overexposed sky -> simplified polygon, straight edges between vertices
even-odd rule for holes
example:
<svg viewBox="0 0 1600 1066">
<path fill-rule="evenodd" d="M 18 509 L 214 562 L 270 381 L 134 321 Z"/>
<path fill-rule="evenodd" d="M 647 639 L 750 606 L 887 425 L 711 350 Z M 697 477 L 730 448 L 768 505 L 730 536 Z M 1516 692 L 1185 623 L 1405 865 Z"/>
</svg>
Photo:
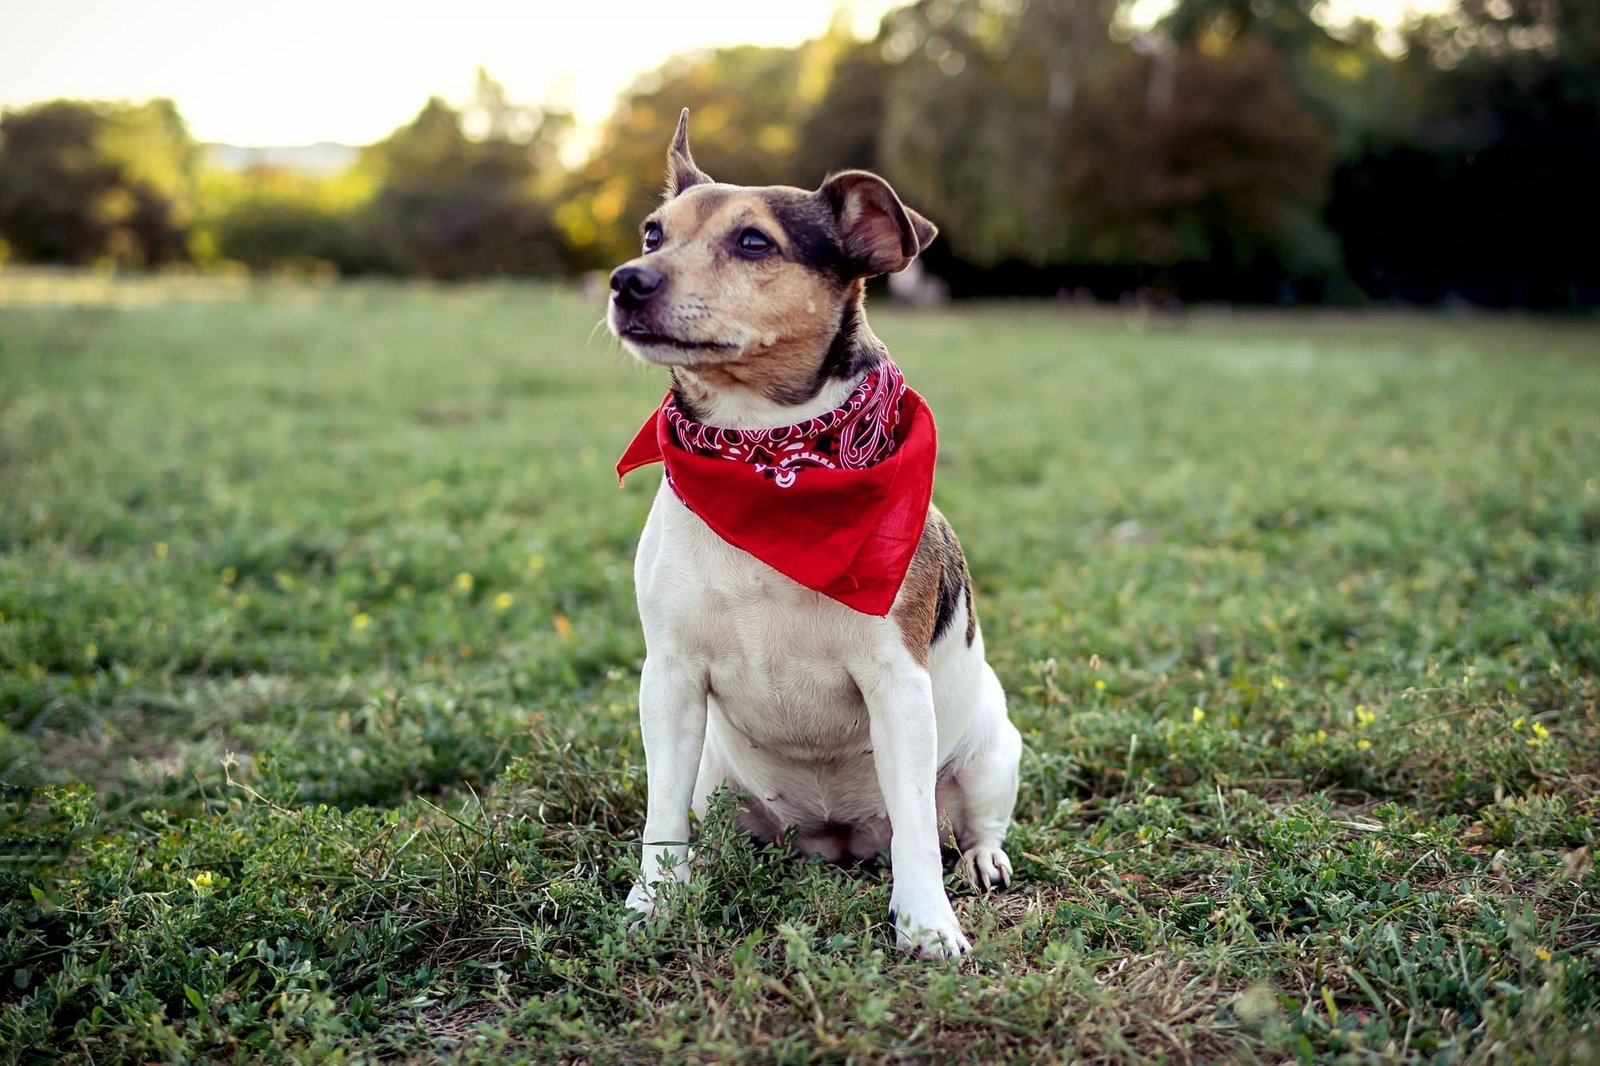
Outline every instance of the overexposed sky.
<svg viewBox="0 0 1600 1066">
<path fill-rule="evenodd" d="M 741 43 L 792 44 L 825 32 L 836 6 L 831 0 L 666 0 L 652 3 L 639 0 L 451 0 L 429 3 L 387 0 L 0 0 L 0 107 L 60 96 L 141 100 L 158 95 L 174 98 L 196 138 L 244 144 L 297 144 L 325 140 L 364 144 L 382 137 L 415 115 L 430 94 L 460 102 L 469 97 L 479 64 L 505 85 L 513 100 L 536 103 L 555 100 L 575 109 L 582 122 L 598 122 L 636 75 L 687 49 Z M 862 33 L 874 30 L 888 0 L 864 0 L 848 6 L 858 14 Z"/>
<path fill-rule="evenodd" d="M 858 35 L 869 36 L 894 0 L 460 0 L 424 4 L 393 0 L 0 0 L 0 108 L 57 97 L 141 100 L 161 95 L 175 100 L 196 139 L 250 145 L 302 144 L 326 140 L 360 145 L 379 139 L 413 116 L 431 94 L 459 103 L 470 97 L 477 66 L 484 65 L 517 102 L 562 104 L 573 109 L 581 125 L 598 124 L 633 78 L 686 49 L 743 43 L 790 45 L 825 32 L 837 9 L 845 8 Z M 1409 6 L 1435 10 L 1448 0 L 1328 0 L 1336 15 L 1359 14 L 1393 23 Z M 1171 0 L 1139 0 L 1140 14 L 1158 11 Z"/>
</svg>

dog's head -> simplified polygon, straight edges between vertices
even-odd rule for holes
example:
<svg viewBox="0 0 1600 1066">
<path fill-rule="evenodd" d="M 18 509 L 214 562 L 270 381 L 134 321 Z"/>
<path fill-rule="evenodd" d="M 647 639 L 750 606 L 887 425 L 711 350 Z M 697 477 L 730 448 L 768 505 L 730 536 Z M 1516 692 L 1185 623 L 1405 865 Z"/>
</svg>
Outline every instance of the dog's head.
<svg viewBox="0 0 1600 1066">
<path fill-rule="evenodd" d="M 784 186 L 745 187 L 716 183 L 696 166 L 688 149 L 686 108 L 668 153 L 668 177 L 665 201 L 641 223 L 642 254 L 612 272 L 608 324 L 627 349 L 644 362 L 672 367 L 707 387 L 744 387 L 780 403 L 800 403 L 816 395 L 828 379 L 854 373 L 859 361 L 875 359 L 876 344 L 865 345 L 859 305 L 866 277 L 903 270 L 936 236 L 935 226 L 903 204 L 885 179 L 863 170 L 835 174 L 814 191 Z"/>
</svg>

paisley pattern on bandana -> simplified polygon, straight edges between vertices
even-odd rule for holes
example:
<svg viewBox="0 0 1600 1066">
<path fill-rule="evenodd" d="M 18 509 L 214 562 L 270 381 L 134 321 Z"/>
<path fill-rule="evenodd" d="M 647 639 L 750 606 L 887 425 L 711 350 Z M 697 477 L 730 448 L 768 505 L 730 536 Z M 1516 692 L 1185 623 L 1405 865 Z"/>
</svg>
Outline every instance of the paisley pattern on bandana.
<svg viewBox="0 0 1600 1066">
<path fill-rule="evenodd" d="M 792 425 L 769 429 L 745 430 L 714 427 L 691 420 L 670 397 L 662 409 L 672 439 L 680 448 L 696 454 L 750 464 L 781 488 L 792 487 L 800 471 L 809 468 L 860 470 L 876 465 L 894 452 L 905 383 L 901 370 L 888 358 L 871 370 L 843 404 L 833 410 Z"/>
</svg>

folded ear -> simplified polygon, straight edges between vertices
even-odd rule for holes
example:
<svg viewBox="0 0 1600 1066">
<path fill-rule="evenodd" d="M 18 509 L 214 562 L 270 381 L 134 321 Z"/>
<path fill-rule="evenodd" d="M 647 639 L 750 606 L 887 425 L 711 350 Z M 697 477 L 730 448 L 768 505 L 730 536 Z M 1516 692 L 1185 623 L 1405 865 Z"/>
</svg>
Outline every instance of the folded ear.
<svg viewBox="0 0 1600 1066">
<path fill-rule="evenodd" d="M 687 130 L 689 109 L 683 108 L 675 136 L 669 148 L 665 199 L 671 199 L 694 185 L 711 183 L 712 179 L 697 167 L 690 153 Z"/>
<path fill-rule="evenodd" d="M 833 175 L 818 190 L 833 211 L 846 255 L 859 277 L 902 271 L 937 235 L 937 227 L 916 212 L 904 206 L 892 188 L 883 178 L 866 171 L 852 170 Z"/>
</svg>

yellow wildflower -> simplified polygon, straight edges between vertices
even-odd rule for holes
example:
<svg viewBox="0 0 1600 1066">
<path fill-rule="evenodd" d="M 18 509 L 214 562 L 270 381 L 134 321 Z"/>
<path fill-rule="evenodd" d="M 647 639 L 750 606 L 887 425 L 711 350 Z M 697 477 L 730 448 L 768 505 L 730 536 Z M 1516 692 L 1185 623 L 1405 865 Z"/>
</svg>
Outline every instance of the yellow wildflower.
<svg viewBox="0 0 1600 1066">
<path fill-rule="evenodd" d="M 1547 950 L 1543 948 L 1535 948 L 1534 951 L 1535 956 L 1541 961 L 1549 961 L 1551 958 L 1551 953 Z"/>
<path fill-rule="evenodd" d="M 1192 708 L 1192 720 L 1194 724 L 1198 725 L 1206 718 L 1206 712 L 1197 705 Z"/>
<path fill-rule="evenodd" d="M 1280 676 L 1275 674 L 1271 676 L 1270 683 L 1273 688 L 1280 691 L 1286 688 L 1287 684 L 1286 680 Z"/>
<path fill-rule="evenodd" d="M 371 618 L 369 614 L 364 612 L 358 612 L 352 618 L 351 622 L 352 630 L 356 632 L 361 632 L 370 626 L 371 622 Z"/>
<path fill-rule="evenodd" d="M 528 569 L 532 571 L 538 571 L 543 569 L 545 565 L 545 559 L 543 555 L 535 553 L 529 556 L 527 563 Z"/>
<path fill-rule="evenodd" d="M 1357 740 L 1355 747 L 1359 750 L 1367 750 L 1372 747 L 1372 743 L 1369 739 L 1362 738 L 1362 739 Z"/>
<path fill-rule="evenodd" d="M 454 587 L 459 591 L 463 593 L 468 593 L 474 588 L 474 577 L 470 572 L 462 571 L 457 574 L 454 579 Z"/>
<path fill-rule="evenodd" d="M 1361 727 L 1365 727 L 1375 722 L 1377 715 L 1362 704 L 1357 704 L 1355 708 L 1355 716 L 1357 724 Z"/>
<path fill-rule="evenodd" d="M 1107 686 L 1103 679 L 1096 679 L 1094 686 L 1097 692 L 1103 692 Z"/>
<path fill-rule="evenodd" d="M 154 553 L 159 558 L 167 558 L 169 547 L 166 541 L 158 541 L 154 546 Z"/>
<path fill-rule="evenodd" d="M 495 596 L 492 602 L 494 610 L 498 612 L 506 610 L 511 607 L 515 599 L 510 592 L 502 592 Z"/>
<path fill-rule="evenodd" d="M 86 645 L 84 649 L 84 655 L 85 659 L 92 662 L 98 657 L 98 648 L 96 644 L 91 642 Z"/>
<path fill-rule="evenodd" d="M 230 566 L 225 568 L 221 571 L 221 579 L 226 584 L 231 585 L 237 580 L 237 571 L 235 567 Z"/>
</svg>

